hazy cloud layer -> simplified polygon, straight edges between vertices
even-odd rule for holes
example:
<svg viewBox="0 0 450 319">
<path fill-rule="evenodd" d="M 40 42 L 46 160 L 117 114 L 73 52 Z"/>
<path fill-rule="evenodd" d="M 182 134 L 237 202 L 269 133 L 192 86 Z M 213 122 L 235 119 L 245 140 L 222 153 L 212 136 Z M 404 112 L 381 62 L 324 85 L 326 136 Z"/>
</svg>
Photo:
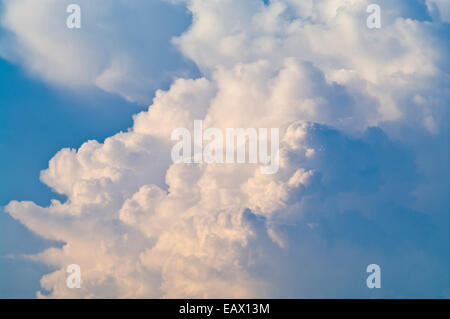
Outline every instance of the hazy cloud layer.
<svg viewBox="0 0 450 319">
<path fill-rule="evenodd" d="M 9 60 L 22 64 L 32 73 L 51 83 L 80 89 L 91 86 L 95 86 L 108 92 L 117 94 L 131 101 L 149 104 L 154 90 L 167 85 L 177 76 L 189 76 L 194 68 L 188 63 L 184 61 L 170 43 L 171 37 L 180 34 L 190 22 L 190 17 L 186 14 L 184 6 L 174 6 L 164 1 L 119 0 L 115 1 L 101 0 L 97 1 L 81 0 L 75 2 L 68 0 L 2 0 L 4 11 L 1 21 L 3 28 L 9 32 L 0 45 L 0 55 Z M 66 20 L 70 14 L 66 12 L 67 5 L 75 3 L 81 7 L 81 29 L 70 29 L 66 27 Z"/>
<path fill-rule="evenodd" d="M 354 0 L 303 1 L 279 0 L 266 4 L 258 0 L 192 0 L 184 2 L 193 15 L 193 23 L 185 33 L 172 41 L 204 74 L 198 79 L 176 79 L 168 91 L 158 91 L 149 110 L 135 115 L 133 128 L 106 139 L 104 143 L 89 140 L 77 150 L 63 149 L 54 156 L 41 176 L 43 182 L 69 199 L 63 203 L 54 200 L 50 207 L 40 207 L 31 202 L 12 202 L 6 207 L 9 213 L 37 234 L 66 243 L 62 249 L 52 248 L 30 258 L 60 269 L 42 278 L 42 287 L 55 297 L 363 297 L 378 293 L 382 297 L 444 297 L 449 295 L 448 210 L 449 170 L 448 61 L 447 43 L 443 40 L 445 13 L 435 16 L 430 10 L 445 10 L 445 5 L 439 2 L 379 1 L 382 11 L 382 28 L 374 31 L 366 27 L 368 1 Z M 170 159 L 170 133 L 177 127 L 191 128 L 196 119 L 203 119 L 205 127 L 280 127 L 280 171 L 274 175 L 261 175 L 257 165 L 174 165 Z M 148 70 L 139 68 L 141 61 L 132 59 L 139 72 L 130 72 L 127 84 L 118 83 L 111 91 L 121 93 L 147 86 Z M 365 287 L 365 266 L 376 262 L 383 268 L 383 291 L 371 292 Z M 65 76 L 50 68 L 40 72 L 35 63 L 52 63 L 64 56 L 55 50 L 55 56 L 34 57 L 26 53 L 27 65 L 44 77 L 60 79 Z M 84 283 L 81 289 L 67 289 L 65 267 L 72 263 L 80 264 Z M 7 25 L 32 53 L 40 45 L 26 42 L 11 20 Z M 4 15 L 12 17 L 15 7 L 31 5 L 29 1 L 15 0 Z M 119 42 L 132 56 L 139 45 Z M 98 82 L 109 83 L 104 78 L 88 75 Z M 42 31 L 36 30 L 31 39 L 40 39 Z M 411 12 L 410 7 L 419 7 L 420 15 Z"/>
</svg>

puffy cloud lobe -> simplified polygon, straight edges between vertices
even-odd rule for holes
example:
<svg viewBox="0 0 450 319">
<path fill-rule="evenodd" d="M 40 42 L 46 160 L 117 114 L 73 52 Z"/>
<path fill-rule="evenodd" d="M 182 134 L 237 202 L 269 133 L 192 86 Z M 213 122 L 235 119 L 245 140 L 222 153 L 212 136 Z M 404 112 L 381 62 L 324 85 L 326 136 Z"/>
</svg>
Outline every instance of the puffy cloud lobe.
<svg viewBox="0 0 450 319">
<path fill-rule="evenodd" d="M 27 202 L 12 202 L 6 207 L 8 212 L 37 234 L 64 242 L 62 249 L 52 248 L 30 258 L 55 266 L 59 270 L 42 278 L 42 286 L 54 297 L 297 297 L 366 296 L 364 269 L 375 260 L 387 268 L 385 297 L 443 295 L 448 283 L 436 280 L 436 274 L 446 274 L 449 261 L 444 245 L 448 230 L 441 226 L 448 218 L 446 192 L 430 194 L 429 189 L 446 187 L 435 174 L 448 176 L 448 170 L 438 170 L 441 155 L 430 152 L 426 145 L 445 146 L 448 128 L 445 105 L 450 93 L 444 89 L 449 79 L 441 65 L 446 56 L 439 38 L 439 24 L 402 17 L 407 7 L 383 2 L 383 28 L 375 31 L 365 28 L 365 1 L 273 1 L 266 5 L 260 1 L 227 1 L 194 0 L 186 2 L 194 17 L 191 28 L 174 42 L 198 65 L 205 76 L 195 80 L 177 79 L 167 91 L 158 91 L 149 110 L 135 115 L 133 128 L 106 139 L 104 143 L 89 140 L 77 150 L 64 149 L 57 153 L 40 179 L 57 192 L 68 196 L 65 203 L 54 201 L 46 208 Z M 171 164 L 171 130 L 180 127 L 192 128 L 193 120 L 203 119 L 205 127 L 280 127 L 280 171 L 273 175 L 262 175 L 257 165 L 205 164 Z M 81 265 L 83 280 L 82 289 L 70 290 L 65 287 L 64 266 L 73 263 Z"/>
<path fill-rule="evenodd" d="M 383 28 L 375 32 L 365 27 L 367 1 L 320 1 L 308 6 L 302 1 L 272 1 L 270 6 L 266 6 L 260 1 L 220 1 L 211 3 L 206 1 L 198 0 L 189 3 L 194 16 L 194 22 L 189 31 L 175 41 L 186 55 L 196 62 L 202 71 L 208 74 L 212 72 L 219 66 L 229 67 L 238 63 L 264 60 L 281 68 L 288 56 L 309 62 L 322 71 L 327 80 L 343 85 L 348 84 L 348 89 L 355 90 L 354 95 L 358 94 L 358 107 L 362 108 L 357 114 L 371 116 L 367 119 L 355 119 L 359 126 L 376 125 L 383 121 L 397 119 L 404 116 L 406 103 L 399 105 L 398 100 L 405 99 L 414 85 L 419 93 L 423 84 L 419 79 L 431 78 L 440 71 L 436 68 L 437 61 L 444 52 L 435 51 L 436 46 L 426 42 L 436 37 L 428 24 L 413 20 L 400 18 L 402 10 L 389 10 L 390 4 L 382 2 Z M 253 12 L 245 19 L 238 15 Z M 408 93 L 401 89 L 408 86 Z M 214 27 L 210 27 L 210 21 L 214 21 Z"/>
</svg>

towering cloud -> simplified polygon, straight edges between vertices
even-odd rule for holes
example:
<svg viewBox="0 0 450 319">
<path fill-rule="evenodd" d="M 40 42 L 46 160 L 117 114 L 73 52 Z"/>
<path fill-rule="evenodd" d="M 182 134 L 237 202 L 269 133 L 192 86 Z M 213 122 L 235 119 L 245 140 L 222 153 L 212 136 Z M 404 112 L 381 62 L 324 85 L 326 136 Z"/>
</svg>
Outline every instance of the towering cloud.
<svg viewBox="0 0 450 319">
<path fill-rule="evenodd" d="M 107 139 L 102 143 L 88 141 L 77 150 L 63 149 L 50 160 L 49 168 L 41 173 L 41 180 L 55 191 L 68 197 L 64 203 L 55 200 L 49 207 L 41 207 L 31 202 L 12 202 L 6 207 L 8 212 L 36 234 L 65 243 L 61 249 L 52 248 L 29 258 L 54 266 L 59 270 L 42 277 L 42 286 L 53 297 L 359 297 L 370 294 L 365 285 L 365 266 L 375 262 L 384 269 L 383 297 L 448 296 L 448 249 L 449 130 L 448 119 L 449 83 L 444 19 L 427 16 L 433 2 L 379 1 L 382 11 L 382 29 L 366 28 L 366 0 L 274 0 L 267 3 L 257 0 L 182 0 L 193 15 L 192 26 L 172 42 L 203 72 L 197 79 L 178 78 L 167 91 L 158 91 L 148 110 L 134 116 L 134 126 Z M 205 127 L 280 127 L 280 171 L 273 175 L 261 175 L 258 165 L 200 164 L 173 164 L 170 158 L 172 130 L 179 127 L 192 128 L 193 120 L 203 120 Z M 61 58 L 63 54 L 55 50 L 53 58 L 43 51 L 35 56 L 37 45 L 30 40 L 45 36 L 38 28 L 29 38 L 11 19 L 18 14 L 17 8 L 32 6 L 31 1 L 7 2 L 4 20 L 14 34 L 18 47 L 29 50 L 23 59 L 34 71 Z M 108 84 L 117 67 L 128 74 L 110 90 L 120 93 L 147 87 L 152 72 L 140 67 L 140 59 L 132 61 L 138 73 L 128 70 L 127 65 L 113 66 L 95 79 L 95 83 Z M 73 262 L 82 268 L 82 289 L 67 289 L 65 267 Z M 116 46 L 143 57 L 151 45 L 136 53 L 137 44 L 124 41 Z M 62 77 L 54 67 L 42 69 L 41 76 L 53 79 Z M 42 19 L 38 11 L 34 11 L 35 19 Z"/>
</svg>

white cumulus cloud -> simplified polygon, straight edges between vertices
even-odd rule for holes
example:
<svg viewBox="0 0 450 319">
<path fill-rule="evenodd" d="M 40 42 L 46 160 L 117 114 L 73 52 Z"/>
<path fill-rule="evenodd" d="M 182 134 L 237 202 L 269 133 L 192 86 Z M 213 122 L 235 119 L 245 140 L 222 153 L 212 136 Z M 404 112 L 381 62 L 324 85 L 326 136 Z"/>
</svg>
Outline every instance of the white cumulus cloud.
<svg viewBox="0 0 450 319">
<path fill-rule="evenodd" d="M 61 249 L 52 248 L 30 258 L 57 267 L 57 271 L 42 277 L 41 285 L 54 297 L 287 297 L 359 296 L 367 292 L 357 281 L 365 282 L 358 276 L 373 259 L 392 264 L 400 272 L 397 282 L 414 284 L 403 261 L 409 259 L 416 269 L 433 269 L 420 277 L 436 295 L 443 294 L 445 282 L 433 286 L 433 273 L 445 273 L 449 262 L 430 252 L 431 247 L 440 251 L 445 232 L 439 225 L 448 218 L 445 212 L 445 194 L 429 194 L 434 185 L 442 189 L 449 184 L 436 179 L 440 154 L 430 154 L 425 145 L 442 144 L 448 134 L 448 112 L 444 106 L 449 97 L 448 75 L 442 65 L 447 59 L 444 45 L 440 40 L 438 22 L 421 21 L 402 16 L 406 7 L 382 3 L 383 27 L 378 30 L 368 29 L 365 24 L 367 1 L 337 0 L 308 1 L 276 0 L 266 4 L 258 0 L 190 0 L 185 2 L 193 16 L 193 24 L 174 42 L 199 68 L 204 76 L 197 79 L 176 79 L 168 90 L 157 92 L 149 109 L 136 115 L 133 127 L 106 139 L 104 143 L 89 140 L 77 150 L 63 149 L 50 160 L 49 168 L 42 172 L 41 180 L 57 192 L 67 196 L 67 202 L 53 201 L 49 207 L 41 207 L 31 202 L 11 201 L 6 211 L 38 235 L 65 243 Z M 194 120 L 204 120 L 205 127 L 280 127 L 280 171 L 273 175 L 262 175 L 257 165 L 203 164 L 173 164 L 170 159 L 172 129 L 180 127 L 192 128 Z M 113 63 L 94 76 L 96 85 L 126 95 L 147 83 L 127 65 Z M 64 267 L 73 263 L 82 266 L 82 289 L 66 289 Z M 401 293 L 394 285 L 385 292 L 387 296 L 402 296 L 421 292 L 405 285 Z M 52 51 L 54 55 L 31 60 L 44 63 L 30 66 L 34 70 L 63 57 L 63 53 Z M 33 39 L 44 37 L 37 28 L 24 45 L 29 49 Z M 16 1 L 9 9 L 29 5 L 30 1 Z M 43 76 L 62 77 L 45 68 Z M 125 90 L 119 81 L 127 81 L 130 88 Z M 34 11 L 34 19 L 42 19 L 38 11 Z M 437 200 L 443 205 L 430 205 Z M 6 9 L 6 17 L 14 15 Z"/>
</svg>

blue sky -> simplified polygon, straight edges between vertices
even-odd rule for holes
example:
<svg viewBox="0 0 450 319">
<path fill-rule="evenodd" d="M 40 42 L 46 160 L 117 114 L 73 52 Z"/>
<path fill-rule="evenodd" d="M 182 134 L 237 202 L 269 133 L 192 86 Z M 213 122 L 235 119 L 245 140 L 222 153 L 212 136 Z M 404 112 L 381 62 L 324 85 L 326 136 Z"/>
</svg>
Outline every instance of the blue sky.
<svg viewBox="0 0 450 319">
<path fill-rule="evenodd" d="M 175 5 L 160 1 L 94 2 L 80 0 L 84 27 L 77 31 L 64 28 L 66 0 L 39 6 L 36 2 L 0 0 L 0 195 L 0 298 L 33 298 L 39 296 L 80 298 L 85 297 L 325 297 L 446 298 L 450 297 L 449 198 L 450 185 L 449 64 L 450 6 L 440 0 L 380 1 L 383 26 L 377 31 L 365 27 L 365 3 L 336 8 L 333 1 L 321 0 L 316 8 L 294 1 L 234 0 L 210 3 L 200 0 L 187 0 Z M 170 130 L 189 126 L 195 119 L 205 119 L 217 127 L 281 127 L 283 159 L 279 174 L 267 177 L 256 174 L 251 167 L 175 167 L 168 159 Z M 82 290 L 66 290 L 64 265 L 75 262 L 89 271 Z M 377 262 L 382 267 L 383 289 L 368 290 L 365 284 L 366 265 Z"/>
</svg>

